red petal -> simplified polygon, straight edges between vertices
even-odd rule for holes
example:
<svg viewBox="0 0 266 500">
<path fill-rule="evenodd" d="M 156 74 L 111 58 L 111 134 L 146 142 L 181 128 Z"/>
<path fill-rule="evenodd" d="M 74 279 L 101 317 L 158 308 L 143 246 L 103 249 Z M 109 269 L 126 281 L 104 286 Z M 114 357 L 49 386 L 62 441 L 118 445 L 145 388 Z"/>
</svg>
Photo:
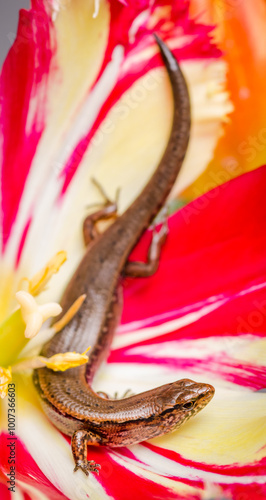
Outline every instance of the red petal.
<svg viewBox="0 0 266 500">
<path fill-rule="evenodd" d="M 159 319 L 161 314 L 174 318 L 184 314 L 183 307 L 187 312 L 199 309 L 212 297 L 214 302 L 218 297 L 226 301 L 236 294 L 250 287 L 266 282 L 265 254 L 266 250 L 266 235 L 265 231 L 266 209 L 265 199 L 266 167 L 265 166 L 246 174 L 211 191 L 187 206 L 169 219 L 170 232 L 163 250 L 159 270 L 155 275 L 147 279 L 138 279 L 127 281 L 125 288 L 125 305 L 123 313 L 123 323 L 147 320 L 147 324 L 162 323 L 166 318 Z M 132 254 L 131 260 L 145 259 L 152 234 L 146 233 Z M 220 329 L 220 323 L 216 322 L 216 328 Z"/>
<path fill-rule="evenodd" d="M 2 106 L 0 126 L 3 134 L 3 155 L 1 195 L 2 201 L 3 249 L 4 249 L 17 213 L 21 197 L 30 167 L 37 147 L 45 125 L 45 100 L 48 73 L 53 52 L 51 30 L 51 19 L 44 7 L 42 2 L 33 2 L 33 8 L 29 11 L 21 10 L 17 36 L 3 66 L 0 82 L 0 100 L 2 100 Z"/>
<path fill-rule="evenodd" d="M 62 493 L 47 479 L 26 449 L 21 441 L 16 437 L 15 451 L 16 455 L 16 480 L 19 480 L 34 487 L 38 484 L 38 489 L 42 491 L 50 500 L 64 500 L 68 498 Z M 9 451 L 8 444 L 15 439 L 7 434 L 3 433 L 0 436 L 0 453 L 1 457 L 0 472 L 5 475 L 10 472 L 10 465 L 8 465 Z"/>
<path fill-rule="evenodd" d="M 229 477 L 260 476 L 265 476 L 266 470 L 266 458 L 261 459 L 259 462 L 247 463 L 243 465 L 237 464 L 222 465 L 201 463 L 197 463 L 194 461 L 187 459 L 179 454 L 173 451 L 163 448 L 157 446 L 150 443 L 143 443 L 142 446 L 171 460 L 182 465 L 189 467 L 197 468 L 199 470 L 219 474 L 223 476 Z"/>
<path fill-rule="evenodd" d="M 65 193 L 82 160 L 90 142 L 104 119 L 112 107 L 131 86 L 134 82 L 153 68 L 162 64 L 161 59 L 158 54 L 149 61 L 144 59 L 130 64 L 128 69 L 126 64 L 131 56 L 137 54 L 155 42 L 151 35 L 155 32 L 164 38 L 171 39 L 176 39 L 187 36 L 187 42 L 182 46 L 173 50 L 178 59 L 207 59 L 220 57 L 221 53 L 213 43 L 210 35 L 212 27 L 198 24 L 193 20 L 189 18 L 189 2 L 176 2 L 174 6 L 172 2 L 155 0 L 153 3 L 145 1 L 133 2 L 125 6 L 118 2 L 110 2 L 111 15 L 109 41 L 101 70 L 98 76 L 98 80 L 110 59 L 115 46 L 121 44 L 124 48 L 125 52 L 120 74 L 116 87 L 104 104 L 92 128 L 78 144 L 70 157 L 63 174 L 65 178 L 62 193 Z M 133 37 L 130 36 L 133 23 L 146 7 L 149 12 L 147 18 L 144 18 Z M 162 8 L 163 12 L 153 26 L 149 27 L 151 16 Z"/>
<path fill-rule="evenodd" d="M 1 500 L 11 500 L 11 494 L 8 489 L 8 488 L 5 484 L 0 482 L 0 496 Z"/>
<path fill-rule="evenodd" d="M 136 500 L 136 498 L 145 499 L 161 499 L 165 498 L 168 500 L 182 500 L 184 497 L 162 485 L 147 479 L 134 473 L 127 466 L 127 460 L 125 460 L 124 465 L 120 465 L 115 459 L 115 453 L 108 453 L 103 449 L 94 446 L 92 454 L 91 455 L 95 461 L 101 464 L 101 471 L 99 476 L 99 480 L 103 485 L 108 495 L 115 500 Z M 126 449 L 123 448 L 120 454 L 120 449 L 117 454 L 120 458 L 127 457 L 128 453 Z M 197 500 L 199 496 L 195 495 L 192 495 L 189 500 Z"/>
</svg>

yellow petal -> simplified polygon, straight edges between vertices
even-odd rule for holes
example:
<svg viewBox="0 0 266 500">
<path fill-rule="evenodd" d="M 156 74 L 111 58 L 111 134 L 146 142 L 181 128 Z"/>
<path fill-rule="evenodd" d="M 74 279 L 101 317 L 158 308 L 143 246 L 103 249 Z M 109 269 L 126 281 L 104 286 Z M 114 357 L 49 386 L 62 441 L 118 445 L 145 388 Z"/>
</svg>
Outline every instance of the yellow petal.
<svg viewBox="0 0 266 500">
<path fill-rule="evenodd" d="M 115 197 L 117 186 L 121 188 L 119 200 L 119 211 L 123 211 L 137 196 L 154 171 L 163 153 L 169 137 L 173 107 L 169 81 L 166 71 L 160 67 L 153 70 L 135 82 L 132 86 L 113 107 L 97 132 L 88 149 L 88 154 L 84 156 L 75 178 L 72 182 L 72 192 L 75 197 L 74 205 L 84 219 L 84 200 L 89 199 L 94 203 L 96 191 L 90 181 L 90 178 L 95 175 L 103 187 L 107 187 L 108 194 L 111 198 Z M 182 62 L 182 68 L 189 84 L 192 105 L 193 125 L 189 150 L 174 190 L 172 196 L 176 195 L 195 179 L 206 167 L 211 158 L 221 132 L 223 118 L 232 108 L 227 95 L 223 90 L 222 85 L 225 79 L 226 67 L 223 62 L 192 61 L 194 62 Z M 70 219 L 74 225 L 73 215 L 69 214 Z M 84 175 L 84 171 L 88 172 L 87 181 Z M 198 153 L 199 148 L 202 152 L 200 159 Z M 143 133 L 144 129 L 150 133 Z M 147 59 L 151 54 L 146 54 Z M 165 127 L 160 127 L 163 122 Z"/>
<path fill-rule="evenodd" d="M 11 367 L 6 368 L 0 367 L 0 398 L 5 398 L 8 392 L 8 385 L 11 381 L 12 380 Z"/>
<path fill-rule="evenodd" d="M 10 312 L 10 308 L 12 307 L 12 303 L 14 299 L 14 285 L 15 273 L 13 269 L 6 262 L 2 262 L 1 258 L 0 269 L 0 273 L 1 277 L 0 284 L 0 322 L 5 321 L 7 317 Z"/>
<path fill-rule="evenodd" d="M 79 366 L 88 362 L 88 358 L 86 354 L 90 348 L 88 348 L 84 353 L 80 354 L 75 352 L 59 353 L 49 358 L 47 358 L 40 356 L 37 358 L 48 367 L 54 371 L 64 371 L 70 368 Z"/>
<path fill-rule="evenodd" d="M 217 388 L 215 397 L 206 408 L 179 430 L 171 434 L 153 440 L 154 444 L 177 452 L 189 459 L 197 462 L 212 463 L 219 465 L 226 465 L 234 463 L 241 464 L 250 463 L 261 460 L 265 455 L 265 444 L 266 422 L 265 416 L 266 408 L 266 401 L 265 394 L 259 392 L 226 390 Z"/>
<path fill-rule="evenodd" d="M 24 334 L 25 330 L 25 324 L 22 318 L 21 312 L 20 308 L 12 314 L 6 318 L 6 320 L 1 323 L 0 328 L 0 365 L 5 366 L 6 367 L 14 362 L 21 351 L 25 347 L 28 342 L 28 339 L 26 339 Z"/>
</svg>

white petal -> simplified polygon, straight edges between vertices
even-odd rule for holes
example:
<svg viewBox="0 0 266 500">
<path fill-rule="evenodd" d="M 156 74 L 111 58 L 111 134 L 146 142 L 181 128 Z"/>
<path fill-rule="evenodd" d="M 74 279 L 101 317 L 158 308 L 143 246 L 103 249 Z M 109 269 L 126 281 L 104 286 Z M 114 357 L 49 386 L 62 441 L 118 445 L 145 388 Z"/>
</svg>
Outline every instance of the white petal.
<svg viewBox="0 0 266 500">
<path fill-rule="evenodd" d="M 93 500 L 103 500 L 109 498 L 98 481 L 94 474 L 90 474 L 89 479 L 82 473 L 73 473 L 73 460 L 70 446 L 64 438 L 49 421 L 42 411 L 36 399 L 36 394 L 29 379 L 25 385 L 20 377 L 17 393 L 17 402 L 19 409 L 19 417 L 17 420 L 17 429 L 18 435 L 25 444 L 27 449 L 46 477 L 61 491 L 71 500 L 82 500 L 88 497 L 93 498 Z"/>
</svg>

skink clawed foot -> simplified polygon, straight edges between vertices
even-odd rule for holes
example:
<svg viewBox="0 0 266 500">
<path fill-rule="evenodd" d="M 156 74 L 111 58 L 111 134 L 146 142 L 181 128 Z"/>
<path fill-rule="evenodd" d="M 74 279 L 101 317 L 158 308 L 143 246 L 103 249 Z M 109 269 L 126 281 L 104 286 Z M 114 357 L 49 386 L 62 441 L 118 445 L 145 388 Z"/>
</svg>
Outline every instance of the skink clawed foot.
<svg viewBox="0 0 266 500">
<path fill-rule="evenodd" d="M 114 399 L 125 399 L 129 397 L 134 396 L 135 394 L 131 389 L 127 389 L 124 394 L 120 397 L 119 396 L 118 392 L 115 392 Z"/>
<path fill-rule="evenodd" d="M 91 178 L 92 183 L 93 183 L 100 193 L 104 199 L 104 206 L 116 206 L 117 209 L 117 206 L 120 192 L 120 188 L 117 189 L 115 197 L 115 200 L 113 201 L 109 198 L 101 184 L 95 178 Z"/>
<path fill-rule="evenodd" d="M 159 264 L 161 249 L 165 242 L 169 231 L 167 217 L 166 212 L 162 221 L 162 226 L 158 231 L 156 227 L 153 227 L 152 241 L 149 249 L 147 262 L 138 262 L 128 261 L 125 265 L 123 271 L 124 276 L 131 277 L 146 277 L 151 276 L 157 271 Z"/>
<path fill-rule="evenodd" d="M 169 232 L 169 230 L 168 221 L 166 217 L 162 222 L 162 225 L 159 231 L 158 232 L 154 226 L 153 231 L 153 244 L 162 246 L 165 242 L 168 234 Z"/>
<path fill-rule="evenodd" d="M 153 238 L 160 240 L 161 238 L 161 245 L 163 245 L 169 232 L 168 220 L 169 214 L 169 210 L 167 205 L 164 205 L 160 212 L 158 216 L 156 217 L 152 226 L 153 234 Z M 155 227 L 159 224 L 161 224 L 161 227 L 159 231 Z"/>
<path fill-rule="evenodd" d="M 78 460 L 76 463 L 74 470 L 74 472 L 75 472 L 80 469 L 86 476 L 89 476 L 89 472 L 93 472 L 97 474 L 99 474 L 99 469 L 101 468 L 101 464 L 97 464 L 93 461 L 82 460 Z"/>
<path fill-rule="evenodd" d="M 75 464 L 74 472 L 80 469 L 84 472 L 87 477 L 90 471 L 99 474 L 100 465 L 95 463 L 92 459 L 91 461 L 87 460 L 87 444 L 96 444 L 101 439 L 97 435 L 91 432 L 84 429 L 80 429 L 82 430 L 75 431 L 72 437 L 71 443 L 72 451 L 73 456 Z"/>
<path fill-rule="evenodd" d="M 91 179 L 103 197 L 104 199 L 104 203 L 98 203 L 88 206 L 87 208 L 94 206 L 98 206 L 99 210 L 87 216 L 84 221 L 83 226 L 83 233 L 85 245 L 88 246 L 94 239 L 94 241 L 99 237 L 99 233 L 97 227 L 97 223 L 102 220 L 106 220 L 118 217 L 117 210 L 119 190 L 117 192 L 115 201 L 111 201 L 105 192 L 100 184 L 95 179 Z"/>
<path fill-rule="evenodd" d="M 117 391 L 115 392 L 113 397 L 112 397 L 106 393 L 102 391 L 98 391 L 97 394 L 101 397 L 105 399 L 109 399 L 114 400 L 124 399 L 134 395 L 134 393 L 130 390 L 132 389 L 127 389 L 124 394 L 120 397 L 118 392 Z"/>
</svg>

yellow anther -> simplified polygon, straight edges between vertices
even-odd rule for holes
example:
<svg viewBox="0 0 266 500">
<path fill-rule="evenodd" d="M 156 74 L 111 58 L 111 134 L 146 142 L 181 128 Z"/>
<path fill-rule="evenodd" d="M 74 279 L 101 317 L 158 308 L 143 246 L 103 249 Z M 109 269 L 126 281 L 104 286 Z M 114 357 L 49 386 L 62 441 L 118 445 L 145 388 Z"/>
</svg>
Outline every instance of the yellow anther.
<svg viewBox="0 0 266 500">
<path fill-rule="evenodd" d="M 41 357 L 43 356 L 38 356 L 38 360 L 42 362 L 46 366 L 54 371 L 64 371 L 70 368 L 77 367 L 88 362 L 88 358 L 86 354 L 90 348 L 90 346 L 85 352 L 81 354 L 74 352 L 59 353 L 49 358 Z"/>
<path fill-rule="evenodd" d="M 46 285 L 51 278 L 53 274 L 57 273 L 67 258 L 67 255 L 65 251 L 61 251 L 51 258 L 44 268 L 42 268 L 39 272 L 35 274 L 31 280 L 27 278 L 22 278 L 19 285 L 19 290 L 27 291 L 34 296 L 38 295 L 42 291 L 43 291 Z"/>
<path fill-rule="evenodd" d="M 58 322 L 54 323 L 52 327 L 53 329 L 56 333 L 62 330 L 70 321 L 78 311 L 83 303 L 86 297 L 86 294 L 83 294 L 75 301 L 65 314 Z"/>
<path fill-rule="evenodd" d="M 0 398 L 5 398 L 8 392 L 8 385 L 11 381 L 12 380 L 11 367 L 6 368 L 0 367 Z"/>
</svg>

